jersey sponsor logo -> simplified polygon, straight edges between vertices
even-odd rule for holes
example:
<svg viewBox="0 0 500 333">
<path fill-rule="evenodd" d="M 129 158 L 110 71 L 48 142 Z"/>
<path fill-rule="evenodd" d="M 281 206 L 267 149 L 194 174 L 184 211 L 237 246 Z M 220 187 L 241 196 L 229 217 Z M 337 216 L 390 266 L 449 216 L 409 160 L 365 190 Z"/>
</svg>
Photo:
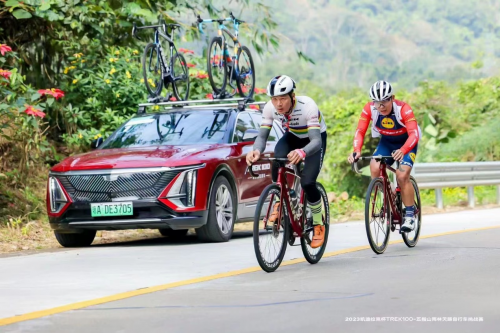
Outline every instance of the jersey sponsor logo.
<svg viewBox="0 0 500 333">
<path fill-rule="evenodd" d="M 405 114 L 409 114 L 413 112 L 412 111 L 411 108 L 409 111 L 408 109 L 405 113 Z"/>
<path fill-rule="evenodd" d="M 417 120 L 413 117 L 409 119 L 408 118 L 407 122 L 414 121 L 415 121 Z"/>
<path fill-rule="evenodd" d="M 413 163 L 414 162 L 415 162 L 416 155 L 414 154 L 416 153 L 410 153 L 410 157 Z"/>
<path fill-rule="evenodd" d="M 390 118 L 383 118 L 381 122 L 381 123 L 383 127 L 391 129 L 394 128 L 395 125 L 393 120 Z"/>
</svg>

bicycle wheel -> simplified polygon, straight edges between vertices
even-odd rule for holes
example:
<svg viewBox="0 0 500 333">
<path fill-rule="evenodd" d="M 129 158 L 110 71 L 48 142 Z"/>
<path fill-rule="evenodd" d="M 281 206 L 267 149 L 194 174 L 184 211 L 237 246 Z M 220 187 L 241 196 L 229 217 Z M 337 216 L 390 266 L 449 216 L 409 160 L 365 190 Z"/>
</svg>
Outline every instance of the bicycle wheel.
<svg viewBox="0 0 500 333">
<path fill-rule="evenodd" d="M 255 69 L 252 57 L 250 51 L 247 46 L 243 46 L 238 50 L 237 61 L 237 71 L 239 75 L 236 77 L 238 92 L 241 97 L 253 96 L 255 87 Z"/>
<path fill-rule="evenodd" d="M 405 232 L 402 233 L 403 240 L 408 247 L 414 247 L 418 243 L 421 227 L 421 220 L 422 208 L 420 199 L 420 195 L 417 183 L 415 179 L 410 175 L 410 181 L 412 184 L 414 189 L 415 195 L 414 194 L 415 200 L 415 229 L 412 231 L 407 233 Z"/>
<path fill-rule="evenodd" d="M 214 92 L 217 94 L 221 93 L 225 88 L 227 80 L 227 64 L 223 52 L 222 37 L 214 37 L 211 42 L 208 50 L 207 63 L 207 70 L 211 86 Z"/>
<path fill-rule="evenodd" d="M 325 251 L 327 244 L 329 233 L 329 225 L 330 217 L 329 204 L 327 194 L 322 184 L 318 183 L 316 185 L 321 195 L 322 206 L 323 212 L 323 222 L 325 226 L 325 237 L 323 245 L 320 247 L 315 249 L 311 247 L 309 242 L 303 237 L 300 238 L 302 251 L 307 261 L 311 264 L 315 264 L 319 262 L 323 255 Z M 310 241 L 312 241 L 313 234 L 313 230 L 306 234 Z M 307 225 L 307 221 L 305 222 L 306 226 L 304 229 L 312 227 L 312 221 L 310 221 L 311 225 Z"/>
<path fill-rule="evenodd" d="M 390 214 L 388 210 L 388 203 L 385 202 L 384 189 L 382 179 L 376 178 L 371 181 L 365 199 L 365 223 L 367 235 L 370 246 L 375 253 L 382 254 L 387 247 L 390 236 Z"/>
<path fill-rule="evenodd" d="M 188 100 L 190 84 L 189 79 L 189 71 L 187 66 L 187 62 L 182 54 L 176 53 L 173 57 L 172 66 L 173 88 L 174 94 L 177 100 L 184 101 Z"/>
<path fill-rule="evenodd" d="M 253 235 L 254 244 L 254 248 L 257 260 L 261 268 L 267 272 L 273 272 L 278 268 L 282 261 L 285 254 L 290 230 L 289 221 L 284 212 L 283 205 L 280 206 L 282 218 L 278 226 L 278 220 L 271 224 L 268 219 L 274 208 L 275 203 L 280 202 L 280 187 L 275 184 L 270 184 L 264 190 L 260 197 L 255 211 Z"/>
<path fill-rule="evenodd" d="M 163 87 L 162 73 L 160 55 L 158 49 L 158 45 L 154 43 L 149 43 L 144 50 L 142 61 L 144 83 L 148 92 L 150 96 L 155 97 L 159 96 Z"/>
</svg>

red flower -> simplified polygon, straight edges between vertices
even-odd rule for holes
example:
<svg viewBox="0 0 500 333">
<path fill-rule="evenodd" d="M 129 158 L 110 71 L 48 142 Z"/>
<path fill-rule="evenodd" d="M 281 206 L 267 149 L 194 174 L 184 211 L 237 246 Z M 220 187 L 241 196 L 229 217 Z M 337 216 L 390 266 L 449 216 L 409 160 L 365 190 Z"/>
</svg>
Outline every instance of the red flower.
<svg viewBox="0 0 500 333">
<path fill-rule="evenodd" d="M 42 95 L 43 96 L 47 94 L 50 95 L 52 95 L 56 100 L 62 97 L 64 97 L 64 93 L 62 90 L 54 88 L 50 89 L 44 89 L 38 90 L 38 93 Z"/>
<path fill-rule="evenodd" d="M 12 74 L 12 72 L 6 70 L 0 69 L 0 76 L 2 76 L 6 79 L 9 79 Z"/>
<path fill-rule="evenodd" d="M 266 89 L 256 88 L 255 87 L 254 92 L 257 94 L 263 94 L 267 93 L 267 90 Z"/>
<path fill-rule="evenodd" d="M 200 79 L 204 79 L 208 78 L 208 74 L 203 74 L 199 72 L 198 73 L 196 77 Z"/>
<path fill-rule="evenodd" d="M 194 51 L 182 48 L 180 48 L 179 51 L 180 52 L 185 54 L 189 53 L 190 54 L 194 54 Z"/>
<path fill-rule="evenodd" d="M 45 117 L 45 113 L 38 109 L 36 109 L 32 106 L 27 106 L 27 107 L 24 111 L 26 114 L 31 115 L 38 117 L 43 118 Z"/>
<path fill-rule="evenodd" d="M 188 63 L 187 66 L 188 68 L 192 68 L 196 67 L 196 65 L 192 63 Z"/>
<path fill-rule="evenodd" d="M 5 44 L 0 44 L 0 52 L 4 57 L 5 53 L 13 51 L 11 50 L 13 49 Z"/>
<path fill-rule="evenodd" d="M 213 94 L 210 93 L 205 96 L 207 99 L 213 99 Z"/>
<path fill-rule="evenodd" d="M 176 97 L 172 96 L 170 99 L 170 101 L 177 101 Z"/>
<path fill-rule="evenodd" d="M 244 86 L 241 86 L 241 89 L 243 93 L 247 93 L 248 91 L 248 87 Z"/>
<path fill-rule="evenodd" d="M 254 104 L 253 104 L 249 106 L 250 108 L 255 110 L 259 110 L 259 106 Z"/>
</svg>

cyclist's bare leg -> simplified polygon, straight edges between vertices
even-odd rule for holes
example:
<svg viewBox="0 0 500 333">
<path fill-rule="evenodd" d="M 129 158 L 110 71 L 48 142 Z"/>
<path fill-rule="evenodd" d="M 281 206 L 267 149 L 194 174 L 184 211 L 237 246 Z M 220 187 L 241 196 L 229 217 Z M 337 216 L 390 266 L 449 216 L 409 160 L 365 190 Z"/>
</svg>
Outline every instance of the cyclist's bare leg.
<svg viewBox="0 0 500 333">
<path fill-rule="evenodd" d="M 396 176 L 397 181 L 401 190 L 403 204 L 407 207 L 414 205 L 414 189 L 412 184 L 410 181 L 410 175 L 412 168 L 406 165 L 400 165 L 400 169 L 397 169 Z"/>
<path fill-rule="evenodd" d="M 372 180 L 374 178 L 378 178 L 380 175 L 380 162 L 375 161 L 377 160 L 372 159 L 370 163 L 370 168 Z"/>
</svg>

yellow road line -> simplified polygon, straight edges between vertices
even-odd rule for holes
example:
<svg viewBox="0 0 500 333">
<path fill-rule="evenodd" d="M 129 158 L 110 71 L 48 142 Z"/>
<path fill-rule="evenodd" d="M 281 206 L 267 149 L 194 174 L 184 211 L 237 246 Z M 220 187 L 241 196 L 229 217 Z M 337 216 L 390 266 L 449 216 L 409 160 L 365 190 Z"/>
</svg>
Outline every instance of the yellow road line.
<svg viewBox="0 0 500 333">
<path fill-rule="evenodd" d="M 116 294 L 91 300 L 74 303 L 45 310 L 37 311 L 17 316 L 0 319 L 0 326 L 12 324 L 20 322 L 39 318 L 56 314 L 111 302 L 155 292 L 188 285 L 205 282 L 213 280 L 261 271 L 261 268 L 257 266 L 239 270 L 202 277 L 171 283 L 130 291 Z M 461 233 L 477 231 L 500 228 L 500 226 L 487 227 L 454 231 L 447 232 L 431 235 L 421 236 L 420 239 L 430 238 Z M 322 257 L 330 257 L 370 249 L 370 246 L 359 246 L 352 248 L 326 253 Z M 281 266 L 286 266 L 306 262 L 305 258 L 299 258 L 282 262 Z M 390 244 L 403 243 L 402 239 L 388 243 Z"/>
</svg>

